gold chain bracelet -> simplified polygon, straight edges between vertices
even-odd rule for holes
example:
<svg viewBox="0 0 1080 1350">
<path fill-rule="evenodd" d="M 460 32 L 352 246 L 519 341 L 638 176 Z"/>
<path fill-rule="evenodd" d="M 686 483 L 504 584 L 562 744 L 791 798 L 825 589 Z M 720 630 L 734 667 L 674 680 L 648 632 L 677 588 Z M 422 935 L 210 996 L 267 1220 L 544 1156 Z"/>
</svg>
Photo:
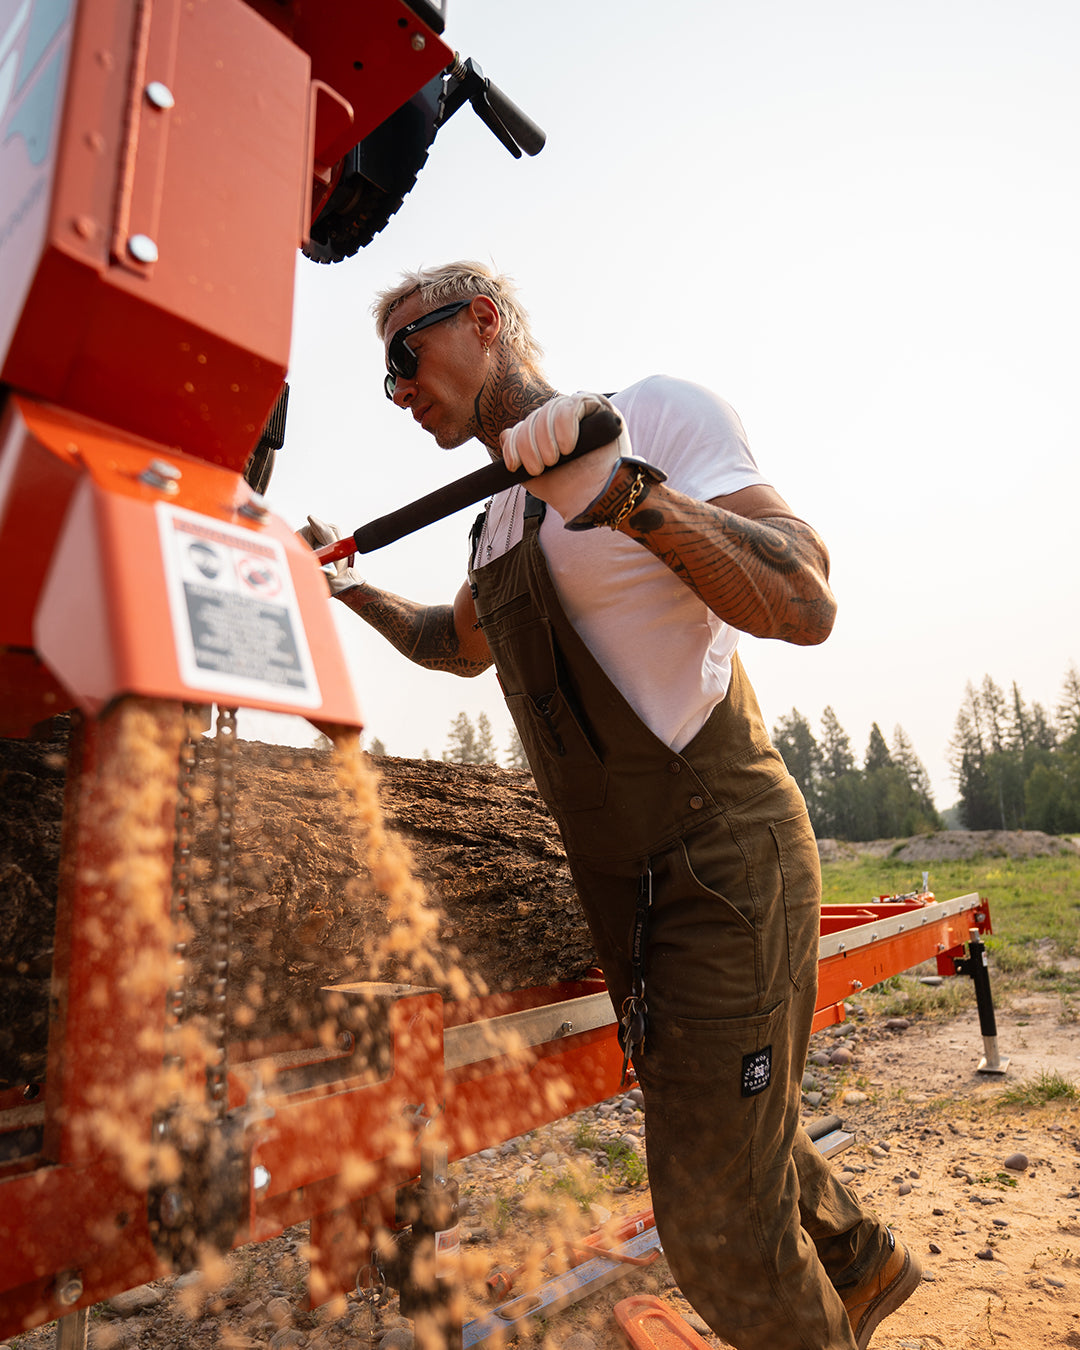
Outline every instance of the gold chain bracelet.
<svg viewBox="0 0 1080 1350">
<path fill-rule="evenodd" d="M 624 522 L 636 505 L 642 494 L 645 484 L 645 476 L 643 471 L 639 469 L 634 482 L 631 487 L 629 497 L 616 516 L 612 519 L 603 523 L 607 524 L 610 529 L 615 530 Z"/>
</svg>

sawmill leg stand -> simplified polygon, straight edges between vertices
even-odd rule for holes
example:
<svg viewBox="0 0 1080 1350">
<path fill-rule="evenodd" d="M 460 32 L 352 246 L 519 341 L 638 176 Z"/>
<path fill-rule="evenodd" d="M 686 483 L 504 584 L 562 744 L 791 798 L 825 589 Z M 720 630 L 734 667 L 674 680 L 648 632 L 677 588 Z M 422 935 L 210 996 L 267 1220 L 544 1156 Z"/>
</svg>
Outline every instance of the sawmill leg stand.
<svg viewBox="0 0 1080 1350">
<path fill-rule="evenodd" d="M 957 973 L 970 975 L 974 983 L 981 1033 L 983 1037 L 985 1053 L 977 1068 L 977 1072 L 989 1074 L 1003 1074 L 1008 1070 L 1009 1059 L 1001 1057 L 998 1050 L 996 1020 L 990 984 L 986 952 L 978 929 L 972 928 L 969 932 L 968 957 L 956 959 L 954 963 Z"/>
</svg>

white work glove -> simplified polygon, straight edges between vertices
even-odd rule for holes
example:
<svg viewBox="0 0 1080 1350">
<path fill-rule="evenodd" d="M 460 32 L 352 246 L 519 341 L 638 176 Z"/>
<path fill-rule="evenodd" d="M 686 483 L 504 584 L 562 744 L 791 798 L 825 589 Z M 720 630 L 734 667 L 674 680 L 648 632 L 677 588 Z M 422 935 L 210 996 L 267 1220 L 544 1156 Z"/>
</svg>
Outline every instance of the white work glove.
<svg viewBox="0 0 1080 1350">
<path fill-rule="evenodd" d="M 345 559 L 340 559 L 323 567 L 323 572 L 326 577 L 331 596 L 336 596 L 349 589 L 363 583 L 363 577 L 351 566 L 356 554 L 351 554 Z M 327 523 L 312 515 L 307 515 L 308 524 L 297 531 L 297 535 L 314 549 L 337 542 L 342 536 L 337 526 Z"/>
<path fill-rule="evenodd" d="M 599 394 L 580 392 L 568 396 L 557 395 L 514 426 L 501 433 L 500 442 L 505 464 L 512 472 L 523 466 L 534 479 L 528 483 L 528 492 L 548 503 L 567 522 L 590 504 L 605 486 L 617 459 L 633 455 L 629 434 L 624 426 L 618 439 L 552 471 L 562 457 L 570 453 L 577 444 L 579 424 L 584 417 L 602 409 L 614 410 L 610 400 Z"/>
</svg>

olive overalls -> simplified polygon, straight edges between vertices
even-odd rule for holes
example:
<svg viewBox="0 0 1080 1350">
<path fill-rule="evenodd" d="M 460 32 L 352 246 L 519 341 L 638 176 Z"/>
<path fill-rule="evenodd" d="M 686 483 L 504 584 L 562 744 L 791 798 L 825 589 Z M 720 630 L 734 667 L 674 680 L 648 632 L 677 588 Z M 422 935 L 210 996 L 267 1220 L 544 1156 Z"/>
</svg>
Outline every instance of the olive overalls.
<svg viewBox="0 0 1080 1350">
<path fill-rule="evenodd" d="M 840 1183 L 798 1123 L 801 1084 L 816 993 L 820 890 L 817 850 L 801 794 L 771 743 L 737 655 L 727 695 L 683 752 L 675 753 L 652 734 L 613 685 L 563 612 L 538 541 L 543 504 L 529 496 L 522 543 L 469 575 L 478 617 L 539 789 L 556 819 L 616 1011 L 634 987 L 633 938 L 640 938 L 647 1020 L 644 1048 L 633 1060 L 644 1096 L 648 1169 L 658 1232 L 681 1290 L 711 1327 L 740 1350 L 853 1350 L 854 1341 L 836 1286 L 852 1285 L 885 1257 L 887 1232 Z M 651 873 L 651 898 L 643 934 L 637 923 L 641 877 Z"/>
</svg>

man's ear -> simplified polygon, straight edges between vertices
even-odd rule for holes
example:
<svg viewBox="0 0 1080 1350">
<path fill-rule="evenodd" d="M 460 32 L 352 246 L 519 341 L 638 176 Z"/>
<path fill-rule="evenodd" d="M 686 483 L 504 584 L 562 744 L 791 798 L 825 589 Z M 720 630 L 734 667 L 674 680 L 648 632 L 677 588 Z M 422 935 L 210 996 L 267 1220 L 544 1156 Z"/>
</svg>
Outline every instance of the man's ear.
<svg viewBox="0 0 1080 1350">
<path fill-rule="evenodd" d="M 501 318 L 497 307 L 491 299 L 483 295 L 474 297 L 470 304 L 469 314 L 483 345 L 488 348 L 494 343 L 501 329 Z"/>
</svg>

